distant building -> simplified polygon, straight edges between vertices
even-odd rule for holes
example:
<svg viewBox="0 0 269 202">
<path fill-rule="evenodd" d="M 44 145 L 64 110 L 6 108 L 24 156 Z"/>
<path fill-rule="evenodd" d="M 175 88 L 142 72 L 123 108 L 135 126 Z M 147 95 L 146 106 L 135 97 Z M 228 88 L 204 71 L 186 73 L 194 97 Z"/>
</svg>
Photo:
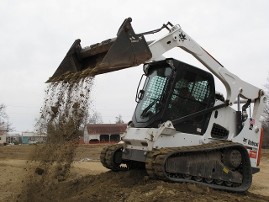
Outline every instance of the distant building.
<svg viewBox="0 0 269 202">
<path fill-rule="evenodd" d="M 3 144 L 7 143 L 6 142 L 6 133 L 0 133 L 0 145 Z"/>
<path fill-rule="evenodd" d="M 0 128 L 0 144 L 5 144 L 6 142 L 6 133 L 7 131 L 3 129 L 5 128 L 1 127 Z"/>
<path fill-rule="evenodd" d="M 121 135 L 125 132 L 127 125 L 128 124 L 87 124 L 84 130 L 84 142 L 85 144 L 94 143 L 116 142 L 119 142 L 121 138 Z"/>
<path fill-rule="evenodd" d="M 17 132 L 8 132 L 6 136 L 6 143 L 9 144 L 21 144 L 22 142 L 21 134 Z"/>
<path fill-rule="evenodd" d="M 47 136 L 45 135 L 39 134 L 32 132 L 22 132 L 22 144 L 29 144 L 42 143 L 46 142 Z"/>
</svg>

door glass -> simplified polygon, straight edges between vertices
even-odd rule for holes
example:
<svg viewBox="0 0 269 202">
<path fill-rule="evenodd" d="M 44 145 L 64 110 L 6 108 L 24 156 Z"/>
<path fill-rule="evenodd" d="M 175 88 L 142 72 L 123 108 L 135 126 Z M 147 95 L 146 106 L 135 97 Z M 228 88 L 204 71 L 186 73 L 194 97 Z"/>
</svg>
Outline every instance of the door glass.
<svg viewBox="0 0 269 202">
<path fill-rule="evenodd" d="M 168 108 L 171 109 L 171 119 L 179 118 L 201 110 L 205 108 L 207 104 L 208 99 L 207 99 L 210 93 L 210 89 L 209 87 L 208 80 L 203 78 L 198 75 L 193 75 L 190 73 L 185 72 L 187 73 L 186 74 L 179 77 L 175 85 Z"/>
<path fill-rule="evenodd" d="M 145 83 L 143 90 L 144 90 L 144 94 L 142 98 L 139 102 L 136 109 L 136 118 L 139 122 L 143 121 L 143 122 L 148 120 L 159 112 L 160 112 L 161 108 L 161 102 L 166 89 L 168 80 L 170 75 L 171 75 L 172 71 L 170 67 L 160 67 L 160 68 L 152 70 L 149 74 Z"/>
<path fill-rule="evenodd" d="M 191 114 L 195 113 L 207 108 L 209 106 L 209 102 L 211 102 L 210 95 L 212 94 L 211 90 L 210 83 L 207 77 L 204 77 L 191 72 L 184 72 L 181 74 L 177 75 L 176 81 L 174 87 L 168 106 L 168 110 L 166 114 L 168 120 L 173 120 L 178 119 Z M 201 115 L 189 120 L 182 122 L 175 126 L 179 131 L 186 132 L 196 133 L 202 131 L 205 115 Z"/>
</svg>

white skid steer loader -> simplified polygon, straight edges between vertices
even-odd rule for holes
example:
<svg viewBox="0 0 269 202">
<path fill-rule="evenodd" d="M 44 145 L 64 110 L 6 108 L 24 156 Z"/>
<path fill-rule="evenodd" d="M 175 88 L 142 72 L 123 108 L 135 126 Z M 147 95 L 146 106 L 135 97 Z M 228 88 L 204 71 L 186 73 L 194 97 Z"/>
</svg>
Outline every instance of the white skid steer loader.
<svg viewBox="0 0 269 202">
<path fill-rule="evenodd" d="M 244 192 L 251 186 L 252 174 L 258 172 L 261 155 L 261 150 L 263 131 L 260 119 L 266 100 L 264 92 L 260 89 L 242 80 L 230 72 L 197 43 L 177 25 L 165 24 L 159 29 L 140 34 L 135 34 L 131 25 L 131 18 L 127 18 L 120 27 L 116 38 L 107 40 L 83 49 L 80 45 L 80 40 L 76 40 L 68 52 L 66 56 L 54 74 L 47 82 L 55 82 L 63 80 L 69 82 L 75 82 L 81 78 L 110 72 L 143 64 L 145 81 L 143 87 L 137 91 L 136 99 L 137 105 L 132 119 L 129 123 L 120 143 L 105 147 L 101 153 L 100 160 L 105 167 L 114 171 L 130 169 L 144 168 L 150 177 L 177 182 L 192 182 L 206 185 L 213 188 L 237 192 Z M 191 54 L 198 60 L 223 83 L 226 88 L 227 94 L 225 98 L 215 91 L 214 79 L 212 74 L 193 66 L 171 58 L 164 58 L 162 54 L 176 47 L 179 47 Z M 163 37 L 150 42 L 145 41 L 144 35 L 156 33 L 162 29 L 167 29 L 168 33 Z M 235 101 L 245 101 L 244 105 L 238 110 L 231 108 Z M 247 109 L 252 103 L 254 107 L 252 117 L 248 117 Z"/>
</svg>

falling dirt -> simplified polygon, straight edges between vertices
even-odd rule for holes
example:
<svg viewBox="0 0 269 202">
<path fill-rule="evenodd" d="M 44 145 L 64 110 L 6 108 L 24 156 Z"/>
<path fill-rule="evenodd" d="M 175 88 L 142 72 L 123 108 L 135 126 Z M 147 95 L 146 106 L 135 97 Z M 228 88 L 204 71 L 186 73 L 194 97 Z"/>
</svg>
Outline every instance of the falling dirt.
<svg viewBox="0 0 269 202">
<path fill-rule="evenodd" d="M 37 131 L 41 134 L 47 134 L 47 142 L 42 147 L 38 147 L 32 155 L 31 161 L 28 164 L 29 175 L 25 187 L 19 197 L 20 200 L 27 201 L 36 201 L 38 200 L 33 193 L 40 193 L 43 199 L 51 195 L 51 191 L 57 188 L 59 182 L 65 181 L 68 177 L 71 165 L 74 159 L 75 151 L 78 145 L 80 139 L 83 135 L 83 129 L 88 117 L 89 97 L 92 84 L 94 78 L 88 77 L 75 82 L 68 82 L 62 81 L 49 84 L 46 91 L 44 106 L 41 108 L 40 117 L 36 125 Z"/>
</svg>

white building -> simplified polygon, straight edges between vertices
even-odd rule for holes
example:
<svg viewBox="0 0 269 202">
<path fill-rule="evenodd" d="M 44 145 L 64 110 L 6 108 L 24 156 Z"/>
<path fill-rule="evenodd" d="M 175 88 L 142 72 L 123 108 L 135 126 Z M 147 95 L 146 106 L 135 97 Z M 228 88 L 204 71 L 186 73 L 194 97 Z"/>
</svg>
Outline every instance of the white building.
<svg viewBox="0 0 269 202">
<path fill-rule="evenodd" d="M 84 142 L 85 144 L 94 143 L 116 142 L 119 142 L 121 138 L 121 135 L 125 132 L 127 125 L 128 124 L 87 124 L 84 130 Z"/>
<path fill-rule="evenodd" d="M 20 144 L 22 143 L 21 139 L 21 135 L 20 132 L 8 132 L 6 135 L 6 143 L 9 144 Z"/>
<path fill-rule="evenodd" d="M 22 144 L 27 144 L 42 143 L 46 142 L 47 136 L 45 135 L 39 134 L 32 132 L 22 132 Z"/>
<path fill-rule="evenodd" d="M 6 131 L 5 130 L 1 130 L 1 127 L 0 130 L 0 145 L 3 144 L 7 143 L 6 142 Z"/>
</svg>

